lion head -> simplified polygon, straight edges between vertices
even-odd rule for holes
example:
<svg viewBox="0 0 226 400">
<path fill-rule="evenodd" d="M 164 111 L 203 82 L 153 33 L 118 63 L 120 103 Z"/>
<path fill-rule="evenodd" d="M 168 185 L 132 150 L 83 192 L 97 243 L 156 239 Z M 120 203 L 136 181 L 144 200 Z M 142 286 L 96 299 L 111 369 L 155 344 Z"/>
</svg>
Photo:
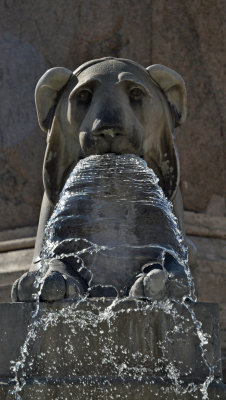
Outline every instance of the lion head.
<svg viewBox="0 0 226 400">
<path fill-rule="evenodd" d="M 143 158 L 155 172 L 159 178 L 160 185 L 168 198 L 172 200 L 177 190 L 179 182 L 179 162 L 174 139 L 174 128 L 183 123 L 186 117 L 186 91 L 183 79 L 179 74 L 167 67 L 159 64 L 150 66 L 146 69 L 137 63 L 126 59 L 108 57 L 87 62 L 73 72 L 64 68 L 53 68 L 47 71 L 38 82 L 35 95 L 38 118 L 41 129 L 48 133 L 43 172 L 45 190 L 50 201 L 55 204 L 62 189 L 68 175 L 78 161 L 82 158 L 95 154 L 113 153 L 118 154 L 134 154 Z"/>
</svg>

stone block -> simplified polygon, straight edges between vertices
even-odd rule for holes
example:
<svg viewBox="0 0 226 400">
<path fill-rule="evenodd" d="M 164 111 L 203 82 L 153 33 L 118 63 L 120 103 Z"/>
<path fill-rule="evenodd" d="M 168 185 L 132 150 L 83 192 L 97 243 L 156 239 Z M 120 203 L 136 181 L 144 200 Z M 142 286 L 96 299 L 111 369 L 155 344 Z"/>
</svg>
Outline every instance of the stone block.
<svg viewBox="0 0 226 400">
<path fill-rule="evenodd" d="M 226 301 L 225 287 L 226 277 L 226 248 L 224 239 L 220 239 L 207 237 L 189 236 L 189 237 L 197 247 L 197 265 L 193 272 L 195 280 L 197 284 L 198 290 L 198 294 L 200 301 L 212 301 L 222 303 Z"/>
<path fill-rule="evenodd" d="M 16 279 L 17 279 L 30 268 L 33 256 L 33 249 L 25 249 L 21 250 L 5 252 L 0 253 L 0 302 L 11 301 L 11 291 L 12 285 Z"/>
<path fill-rule="evenodd" d="M 196 275 L 196 281 L 198 289 L 198 293 L 199 297 L 202 301 L 215 301 L 219 303 L 221 303 L 225 302 L 226 298 L 225 292 L 226 282 L 226 273 L 217 273 L 213 271 L 211 272 L 198 272 Z M 202 261 L 203 264 L 205 264 L 205 261 Z M 198 262 L 198 266 L 200 265 Z"/>
<path fill-rule="evenodd" d="M 198 257 L 199 259 L 203 259 L 211 261 L 220 261 L 224 262 L 226 259 L 226 250 L 225 239 L 221 239 L 204 237 L 193 236 L 189 236 L 189 238 L 193 241 L 197 248 L 198 252 Z"/>
<path fill-rule="evenodd" d="M 37 226 L 25 226 L 21 228 L 9 229 L 1 231 L 0 232 L 0 242 L 4 241 L 21 239 L 24 238 L 30 238 L 36 236 L 37 230 Z"/>
<path fill-rule="evenodd" d="M 222 367 L 223 379 L 225 383 L 226 381 L 226 302 L 219 304 L 220 318 L 220 324 L 221 338 L 222 356 Z"/>
<path fill-rule="evenodd" d="M 19 250 L 13 251 L 0 253 L 0 274 L 18 273 L 23 271 L 29 269 L 30 266 L 32 261 L 33 255 L 33 249 L 21 249 L 23 250 Z M 0 280 L 3 284 L 4 278 Z"/>
<path fill-rule="evenodd" d="M 187 235 L 203 237 L 209 238 L 226 239 L 226 218 L 222 217 L 210 216 L 206 214 L 190 212 L 185 210 L 184 214 L 184 218 L 186 233 Z"/>
<path fill-rule="evenodd" d="M 30 328 L 30 336 L 27 336 L 27 328 L 32 322 L 32 313 L 36 307 L 34 303 L 1 303 L 0 308 L 1 325 L 0 330 L 0 339 L 2 351 L 0 362 L 0 376 L 2 393 L 6 393 L 10 387 L 5 385 L 14 375 L 10 367 L 10 361 L 20 361 L 20 347 L 26 342 L 24 349 L 29 351 L 24 360 L 24 369 L 17 369 L 17 378 L 25 377 L 22 399 L 28 399 L 36 391 L 36 399 L 52 398 L 68 398 L 89 398 L 92 393 L 98 398 L 97 393 L 128 395 L 127 399 L 132 399 L 132 393 L 142 393 L 142 399 L 152 399 L 147 395 L 153 392 L 153 396 L 167 394 L 169 399 L 174 399 L 173 394 L 178 393 L 177 399 L 188 399 L 193 398 L 183 394 L 183 387 L 193 382 L 197 387 L 197 394 L 203 388 L 211 370 L 211 380 L 221 378 L 220 343 L 218 321 L 218 308 L 216 304 L 194 303 L 187 305 L 190 310 L 179 304 L 167 303 L 164 310 L 149 302 L 130 300 L 122 300 L 118 302 L 104 299 L 95 299 L 78 302 L 62 302 L 50 304 L 41 303 L 38 317 Z M 201 354 L 198 325 L 206 335 L 202 337 L 206 362 Z M 214 386 L 208 389 L 217 394 L 221 388 Z M 214 393 L 212 399 L 218 399 Z M 207 344 L 206 340 L 207 335 L 209 339 Z"/>
</svg>

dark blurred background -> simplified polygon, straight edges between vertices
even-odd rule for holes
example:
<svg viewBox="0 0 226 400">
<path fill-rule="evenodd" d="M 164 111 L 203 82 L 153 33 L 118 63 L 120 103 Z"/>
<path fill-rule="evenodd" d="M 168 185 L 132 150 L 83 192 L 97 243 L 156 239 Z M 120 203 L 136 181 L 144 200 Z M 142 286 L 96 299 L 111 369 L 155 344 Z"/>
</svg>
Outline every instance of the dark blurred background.
<svg viewBox="0 0 226 400">
<path fill-rule="evenodd" d="M 194 273 L 198 284 L 200 300 L 220 302 L 223 351 L 223 359 L 226 357 L 226 211 L 226 177 L 225 86 L 226 0 L 198 0 L 194 1 L 178 0 L 143 0 L 139 2 L 134 0 L 2 0 L 0 4 L 0 218 L 0 265 L 1 283 L 0 300 L 9 300 L 11 282 L 29 267 L 43 191 L 42 180 L 42 165 L 45 148 L 45 135 L 38 127 L 34 103 L 34 90 L 38 79 L 50 67 L 63 66 L 73 70 L 82 63 L 93 58 L 108 56 L 130 58 L 145 66 L 158 63 L 163 64 L 179 72 L 186 82 L 188 94 L 188 116 L 186 124 L 177 129 L 177 141 L 181 163 L 181 188 L 184 202 L 186 230 L 198 248 L 198 264 Z"/>
</svg>

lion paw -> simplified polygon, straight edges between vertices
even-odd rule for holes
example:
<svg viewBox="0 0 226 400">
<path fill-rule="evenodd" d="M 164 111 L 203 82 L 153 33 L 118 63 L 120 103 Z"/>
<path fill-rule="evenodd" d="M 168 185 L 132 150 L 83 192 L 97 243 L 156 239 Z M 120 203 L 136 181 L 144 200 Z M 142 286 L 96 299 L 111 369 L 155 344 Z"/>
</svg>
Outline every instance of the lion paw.
<svg viewBox="0 0 226 400">
<path fill-rule="evenodd" d="M 84 294 L 84 286 L 78 277 L 73 277 L 65 272 L 61 272 L 50 269 L 48 270 L 43 279 L 41 286 L 40 301 L 45 301 L 49 302 L 54 301 L 61 300 L 65 298 L 70 299 L 76 299 Z M 34 301 L 37 295 L 39 290 L 35 285 L 37 273 L 37 271 L 32 271 L 24 274 L 13 284 L 11 296 L 14 302 L 22 301 L 27 302 Z"/>
<path fill-rule="evenodd" d="M 165 258 L 164 269 L 160 264 L 156 264 L 152 265 L 147 264 L 142 268 L 142 272 L 137 278 L 130 290 L 129 296 L 139 298 L 149 298 L 153 300 L 162 300 L 166 298 L 174 300 L 182 300 L 185 296 L 190 297 L 190 287 L 191 283 L 188 282 L 188 277 L 185 271 L 185 267 L 178 262 L 174 257 L 169 254 L 166 254 Z"/>
<path fill-rule="evenodd" d="M 166 274 L 162 269 L 158 268 L 153 268 L 151 271 L 146 274 L 144 273 L 139 275 L 138 279 L 135 282 L 131 288 L 129 294 L 129 296 L 133 297 L 142 298 L 150 298 L 153 300 L 161 299 L 164 295 L 167 278 Z"/>
</svg>

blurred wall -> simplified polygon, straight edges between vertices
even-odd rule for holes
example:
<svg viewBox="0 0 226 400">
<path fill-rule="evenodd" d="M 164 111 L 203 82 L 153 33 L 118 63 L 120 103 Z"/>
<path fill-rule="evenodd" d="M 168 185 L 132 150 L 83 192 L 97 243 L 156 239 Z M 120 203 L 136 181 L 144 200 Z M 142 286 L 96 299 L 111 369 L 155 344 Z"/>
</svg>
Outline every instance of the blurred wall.
<svg viewBox="0 0 226 400">
<path fill-rule="evenodd" d="M 46 69 L 56 66 L 62 66 L 73 69 L 87 60 L 110 55 L 132 59 L 146 66 L 157 63 L 164 64 L 177 71 L 184 77 L 188 92 L 188 118 L 186 124 L 177 130 L 177 140 L 181 162 L 181 185 L 185 209 L 187 210 L 221 216 L 226 215 L 225 206 L 226 178 L 226 143 L 224 99 L 225 26 L 226 4 L 224 0 L 198 0 L 189 2 L 185 0 L 144 0 L 140 2 L 132 0 L 2 0 L 0 4 L 0 199 L 0 230 L 37 224 L 42 193 L 42 163 L 45 147 L 45 136 L 40 130 L 37 123 L 33 97 L 36 82 Z"/>
</svg>

